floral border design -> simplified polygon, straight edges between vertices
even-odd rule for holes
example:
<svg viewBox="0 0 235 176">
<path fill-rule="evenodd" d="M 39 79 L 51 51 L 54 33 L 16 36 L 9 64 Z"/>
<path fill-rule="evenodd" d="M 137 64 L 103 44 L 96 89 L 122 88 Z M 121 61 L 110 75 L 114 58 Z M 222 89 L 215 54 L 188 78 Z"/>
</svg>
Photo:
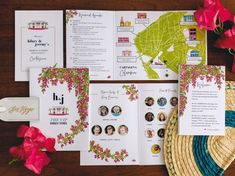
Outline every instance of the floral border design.
<svg viewBox="0 0 235 176">
<path fill-rule="evenodd" d="M 180 65 L 180 95 L 179 116 L 182 116 L 184 112 L 187 102 L 187 93 L 189 88 L 189 84 L 192 84 L 193 87 L 197 86 L 196 85 L 196 79 L 199 78 L 202 80 L 206 78 L 207 83 L 208 82 L 212 82 L 214 80 L 217 85 L 218 89 L 220 89 L 222 84 L 222 80 L 226 79 L 225 78 L 225 74 L 224 71 L 222 71 L 220 66 L 216 66 L 198 65 Z"/>
<path fill-rule="evenodd" d="M 105 151 L 102 147 L 101 148 L 99 144 L 95 144 L 95 141 L 93 140 L 91 141 L 90 142 L 90 147 L 89 152 L 95 153 L 94 158 L 104 160 L 107 162 L 108 162 L 110 158 L 111 159 L 116 163 L 121 161 L 125 161 L 123 160 L 128 157 L 128 152 L 124 149 L 123 148 L 120 152 L 118 151 L 117 151 L 112 154 L 110 150 L 111 149 L 106 148 Z"/>
<path fill-rule="evenodd" d="M 75 95 L 77 98 L 77 103 L 78 113 L 80 117 L 79 119 L 75 121 L 75 125 L 72 125 L 70 129 L 71 133 L 65 133 L 64 135 L 60 134 L 57 136 L 57 140 L 58 144 L 61 144 L 62 149 L 65 145 L 74 143 L 74 140 L 75 136 L 84 131 L 88 126 L 88 122 L 86 122 L 88 115 L 88 104 L 89 98 L 88 94 L 89 88 L 89 72 L 88 68 L 55 68 L 55 66 L 53 67 L 43 68 L 42 71 L 39 75 L 38 79 L 38 83 L 41 84 L 40 86 L 43 94 L 49 86 L 50 83 L 53 86 L 57 86 L 58 83 L 63 84 L 65 81 L 68 85 L 68 90 L 70 93 L 73 88 L 75 89 Z"/>
<path fill-rule="evenodd" d="M 138 99 L 138 91 L 135 85 L 133 84 L 129 85 L 123 85 L 122 88 L 125 89 L 126 93 L 126 95 L 129 95 L 129 98 L 127 98 L 131 101 L 134 101 Z"/>
<path fill-rule="evenodd" d="M 78 14 L 76 10 L 66 10 L 66 25 L 69 21 L 69 20 Z"/>
</svg>

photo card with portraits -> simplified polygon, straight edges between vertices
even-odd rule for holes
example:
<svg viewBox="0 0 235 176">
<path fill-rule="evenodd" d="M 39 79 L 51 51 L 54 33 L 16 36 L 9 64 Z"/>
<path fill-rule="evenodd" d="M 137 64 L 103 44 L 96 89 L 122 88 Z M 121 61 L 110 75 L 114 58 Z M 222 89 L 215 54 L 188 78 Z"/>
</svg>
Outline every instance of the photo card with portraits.
<svg viewBox="0 0 235 176">
<path fill-rule="evenodd" d="M 125 84 L 90 84 L 90 99 L 93 99 L 90 103 L 90 109 L 89 114 L 90 118 L 89 122 L 90 126 L 90 136 L 89 134 L 90 146 L 89 151 L 81 151 L 81 165 L 135 165 L 139 164 L 138 141 L 138 99 L 136 98 L 137 94 L 137 85 Z"/>
<path fill-rule="evenodd" d="M 178 100 L 177 95 L 177 84 L 173 83 L 160 83 L 156 84 L 140 84 L 139 87 L 140 92 L 139 93 L 139 149 L 140 155 L 139 159 L 141 165 L 147 165 L 164 164 L 163 150 L 164 135 L 164 131 L 166 123 L 169 117 L 172 110 L 177 104 Z"/>
<path fill-rule="evenodd" d="M 90 136 L 89 134 L 90 146 L 89 151 L 81 151 L 81 165 L 159 165 L 164 164 L 163 153 L 163 142 L 165 125 L 171 110 L 177 105 L 177 84 L 105 84 L 101 84 L 97 83 L 90 86 L 90 96 L 91 100 L 89 114 L 90 118 L 89 122 L 90 126 Z"/>
</svg>

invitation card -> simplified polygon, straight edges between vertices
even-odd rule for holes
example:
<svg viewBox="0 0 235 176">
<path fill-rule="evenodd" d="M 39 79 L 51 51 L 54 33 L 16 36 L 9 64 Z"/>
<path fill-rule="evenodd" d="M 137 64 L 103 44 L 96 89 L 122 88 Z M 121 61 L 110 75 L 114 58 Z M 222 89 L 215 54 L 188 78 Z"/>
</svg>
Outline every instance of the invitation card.
<svg viewBox="0 0 235 176">
<path fill-rule="evenodd" d="M 90 75 L 91 80 L 147 80 L 151 79 L 168 80 L 177 80 L 178 70 L 178 64 L 207 64 L 206 31 L 199 29 L 193 15 L 194 11 L 110 11 L 88 10 L 66 10 L 66 40 L 67 68 L 83 66 L 90 68 Z"/>
<path fill-rule="evenodd" d="M 15 13 L 15 81 L 29 81 L 29 67 L 44 67 L 57 65 L 59 67 L 63 67 L 63 11 L 30 11 L 17 10 Z"/>
<path fill-rule="evenodd" d="M 40 109 L 40 121 L 30 122 L 30 125 L 39 128 L 45 135 L 46 133 L 48 137 L 52 137 L 56 139 L 56 150 L 59 151 L 86 150 L 87 152 L 89 142 L 88 141 L 88 122 L 89 78 L 89 73 L 87 68 L 59 68 L 50 67 L 46 68 L 34 68 L 30 69 L 30 96 L 39 97 L 40 103 L 39 105 Z"/>
<path fill-rule="evenodd" d="M 90 87 L 90 99 L 91 99 L 89 127 L 90 133 L 89 137 L 90 143 L 89 151 L 81 151 L 81 165 L 155 165 L 164 164 L 163 149 L 163 144 L 165 124 L 172 108 L 177 105 L 178 101 L 177 94 L 177 84 L 92 84 Z"/>
<path fill-rule="evenodd" d="M 224 135 L 225 127 L 225 66 L 204 66 L 200 65 L 196 66 L 184 65 L 180 65 L 179 70 L 179 135 Z"/>
</svg>

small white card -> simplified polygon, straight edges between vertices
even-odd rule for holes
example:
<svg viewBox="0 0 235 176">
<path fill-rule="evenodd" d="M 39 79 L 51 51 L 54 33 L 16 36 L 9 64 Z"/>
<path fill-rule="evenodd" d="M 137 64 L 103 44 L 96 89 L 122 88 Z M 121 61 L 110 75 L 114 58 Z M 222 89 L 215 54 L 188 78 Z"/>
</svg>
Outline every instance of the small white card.
<svg viewBox="0 0 235 176">
<path fill-rule="evenodd" d="M 89 98 L 88 94 L 89 88 L 89 73 L 87 68 L 73 68 L 75 69 L 57 68 L 50 67 L 48 68 L 34 68 L 30 69 L 30 95 L 32 96 L 39 97 L 40 103 L 40 121 L 31 122 L 30 125 L 39 128 L 45 135 L 46 133 L 48 137 L 52 137 L 56 139 L 56 151 L 73 151 L 88 150 L 88 108 Z"/>
<path fill-rule="evenodd" d="M 29 81 L 29 67 L 43 67 L 52 66 L 57 64 L 58 67 L 63 67 L 63 11 L 22 11 L 17 10 L 15 13 L 15 81 Z"/>
<path fill-rule="evenodd" d="M 17 121 L 32 121 L 39 120 L 39 98 L 35 97 L 8 97 L 0 100 L 0 119 L 4 121 L 14 122 Z"/>
<path fill-rule="evenodd" d="M 200 65 L 196 66 L 185 65 L 181 65 L 179 69 L 179 135 L 224 135 L 225 131 L 225 66 L 204 66 Z"/>
</svg>

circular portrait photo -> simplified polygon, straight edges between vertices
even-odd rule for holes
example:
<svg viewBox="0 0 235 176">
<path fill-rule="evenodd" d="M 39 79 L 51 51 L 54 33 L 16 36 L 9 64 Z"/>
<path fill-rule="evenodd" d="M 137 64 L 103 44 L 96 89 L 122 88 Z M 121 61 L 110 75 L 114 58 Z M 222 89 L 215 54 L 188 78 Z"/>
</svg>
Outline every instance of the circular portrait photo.
<svg viewBox="0 0 235 176">
<path fill-rule="evenodd" d="M 154 114 L 150 112 L 147 112 L 145 115 L 145 120 L 149 122 L 153 121 L 154 118 Z"/>
<path fill-rule="evenodd" d="M 145 132 L 145 136 L 148 138 L 152 138 L 154 135 L 154 130 L 150 128 L 148 129 L 146 129 Z"/>
<path fill-rule="evenodd" d="M 147 97 L 145 100 L 145 104 L 148 106 L 152 106 L 154 103 L 154 99 L 151 97 Z"/>
<path fill-rule="evenodd" d="M 112 115 L 115 116 L 119 116 L 121 114 L 122 110 L 120 106 L 113 106 L 111 110 Z"/>
<path fill-rule="evenodd" d="M 151 152 L 154 154 L 159 154 L 161 150 L 160 146 L 156 144 L 154 144 L 151 148 Z"/>
<path fill-rule="evenodd" d="M 161 128 L 162 129 L 159 129 L 157 133 L 160 138 L 164 138 L 165 129 Z"/>
<path fill-rule="evenodd" d="M 102 132 L 102 128 L 98 125 L 94 125 L 92 128 L 92 134 L 96 136 L 100 135 Z"/>
<path fill-rule="evenodd" d="M 178 103 L 178 98 L 177 97 L 173 97 L 170 99 L 170 103 L 172 106 L 176 106 Z"/>
<path fill-rule="evenodd" d="M 161 106 L 165 106 L 167 102 L 167 99 L 164 97 L 160 97 L 157 101 L 158 105 Z"/>
<path fill-rule="evenodd" d="M 128 127 L 125 125 L 120 125 L 118 128 L 118 133 L 123 136 L 127 135 L 128 133 Z"/>
<path fill-rule="evenodd" d="M 158 112 L 157 119 L 160 121 L 165 121 L 167 117 L 165 113 L 164 112 L 160 112 L 159 114 Z"/>
<path fill-rule="evenodd" d="M 105 106 L 100 106 L 98 110 L 99 115 L 102 116 L 106 116 L 107 115 L 109 111 L 107 107 Z"/>
<path fill-rule="evenodd" d="M 105 127 L 105 133 L 110 136 L 114 134 L 115 130 L 114 126 L 110 125 L 109 125 Z"/>
</svg>

